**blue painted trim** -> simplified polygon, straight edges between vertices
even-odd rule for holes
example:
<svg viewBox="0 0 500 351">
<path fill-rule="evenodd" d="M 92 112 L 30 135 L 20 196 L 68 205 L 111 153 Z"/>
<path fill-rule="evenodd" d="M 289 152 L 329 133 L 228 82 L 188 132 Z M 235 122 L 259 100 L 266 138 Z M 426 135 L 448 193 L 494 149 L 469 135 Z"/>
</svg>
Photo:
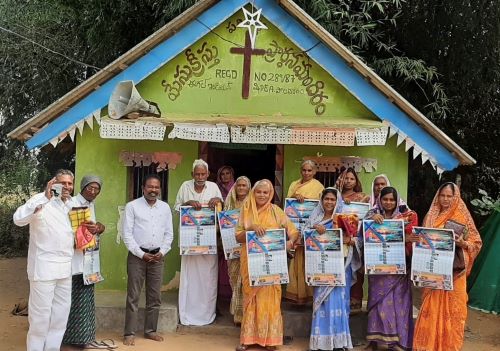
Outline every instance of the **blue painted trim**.
<svg viewBox="0 0 500 351">
<path fill-rule="evenodd" d="M 407 135 L 420 146 L 434 157 L 441 167 L 450 170 L 458 166 L 460 161 L 442 145 L 395 105 L 388 100 L 386 96 L 366 80 L 356 71 L 352 68 L 334 51 L 321 43 L 308 52 L 309 56 L 320 65 L 379 118 L 390 122 Z M 300 23 L 272 0 L 256 0 L 255 3 L 259 8 L 263 8 L 262 14 L 277 27 L 292 41 L 303 50 L 311 48 L 318 42 L 317 38 Z"/>
<path fill-rule="evenodd" d="M 443 146 L 395 105 L 390 102 L 381 92 L 367 81 L 356 71 L 352 68 L 334 51 L 321 43 L 308 52 L 309 56 L 320 65 L 380 119 L 389 121 L 410 137 L 425 150 L 431 154 L 443 169 L 453 169 L 459 164 L 458 160 Z M 73 107 L 55 120 L 51 124 L 35 135 L 26 143 L 29 149 L 45 144 L 94 111 L 107 105 L 110 94 L 118 82 L 124 80 L 132 80 L 137 84 L 194 42 L 208 33 L 208 29 L 197 21 L 193 21 L 175 35 L 156 47 L 122 72 L 106 83 L 98 90 L 83 99 Z M 272 0 L 255 0 L 256 7 L 263 8 L 263 15 L 279 29 L 302 50 L 306 50 L 314 46 L 319 40 L 294 18 Z M 248 0 L 223 0 L 199 16 L 199 19 L 212 29 L 216 27 L 246 4 Z"/>
<path fill-rule="evenodd" d="M 46 144 L 55 137 L 61 134 L 94 111 L 103 108 L 108 104 L 109 98 L 117 83 L 124 80 L 132 80 L 136 84 L 143 80 L 192 44 L 207 34 L 209 29 L 197 21 L 193 21 L 167 40 L 157 46 L 121 72 L 105 83 L 98 89 L 81 100 L 67 111 L 62 114 L 56 119 L 26 142 L 27 148 L 32 149 Z M 201 14 L 198 19 L 210 28 L 215 28 L 246 4 L 249 0 L 226 0 L 218 3 Z"/>
</svg>

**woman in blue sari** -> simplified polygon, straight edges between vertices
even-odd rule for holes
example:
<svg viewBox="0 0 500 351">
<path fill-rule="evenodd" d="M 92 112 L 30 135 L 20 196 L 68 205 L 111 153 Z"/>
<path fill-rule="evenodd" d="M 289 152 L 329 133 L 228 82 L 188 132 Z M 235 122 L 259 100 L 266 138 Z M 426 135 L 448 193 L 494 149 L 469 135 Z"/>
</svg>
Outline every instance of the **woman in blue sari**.
<svg viewBox="0 0 500 351">
<path fill-rule="evenodd" d="M 344 232 L 344 262 L 346 286 L 336 286 L 314 287 L 313 308 L 313 317 L 311 329 L 310 344 L 310 350 L 326 350 L 352 348 L 352 344 L 349 326 L 350 300 L 350 289 L 355 281 L 355 273 L 361 266 L 359 251 L 356 245 L 355 233 L 348 233 Z M 336 223 L 337 215 L 342 205 L 342 200 L 340 192 L 333 188 L 327 188 L 322 193 L 320 201 L 311 214 L 307 223 L 307 227 L 316 229 L 319 234 L 323 234 L 325 230 L 337 227 Z"/>
</svg>

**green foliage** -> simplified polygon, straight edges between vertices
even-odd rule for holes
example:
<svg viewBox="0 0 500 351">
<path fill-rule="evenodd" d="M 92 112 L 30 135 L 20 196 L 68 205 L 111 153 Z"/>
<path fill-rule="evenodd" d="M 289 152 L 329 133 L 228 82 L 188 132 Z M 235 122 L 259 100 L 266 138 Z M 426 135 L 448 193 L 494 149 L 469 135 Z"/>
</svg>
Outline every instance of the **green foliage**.
<svg viewBox="0 0 500 351">
<path fill-rule="evenodd" d="M 363 60 L 378 73 L 402 91 L 409 90 L 418 91 L 420 98 L 426 102 L 420 107 L 431 117 L 436 116 L 443 119 L 447 117 L 449 100 L 443 87 L 439 82 L 439 75 L 435 67 L 427 64 L 424 60 L 410 57 L 404 54 L 396 43 L 393 33 L 398 25 L 398 21 L 406 7 L 406 0 L 364 0 L 359 1 L 341 0 L 337 1 L 329 0 L 302 0 L 297 3 L 350 50 Z"/>
<path fill-rule="evenodd" d="M 500 187 L 500 160 L 498 147 L 500 118 L 500 8 L 498 0 L 484 0 L 474 3 L 468 0 L 296 0 L 303 9 L 388 82 L 403 96 L 423 112 L 442 130 L 479 161 L 476 167 L 460 167 L 448 177 L 453 181 L 457 173 L 462 176 L 462 193 L 466 201 L 475 197 L 478 185 L 490 194 L 498 194 Z M 16 32 L 41 44 L 45 49 L 9 33 L 0 30 L 0 127 L 0 170 L 11 170 L 9 174 L 0 176 L 0 192 L 16 188 L 21 183 L 23 197 L 32 188 L 40 189 L 53 171 L 61 167 L 71 168 L 74 161 L 71 148 L 59 148 L 36 154 L 28 152 L 21 142 L 6 140 L 6 134 L 89 77 L 127 51 L 194 4 L 197 0 L 1 0 L 0 5 L 0 26 Z M 418 161 L 411 162 L 410 185 L 410 202 L 414 196 L 419 206 L 427 207 L 439 180 L 429 166 L 422 167 Z M 37 172 L 30 172 L 30 167 L 36 168 Z M 7 227 L 1 224 L 0 232 Z M 425 180 L 420 187 L 419 179 Z"/>
<path fill-rule="evenodd" d="M 0 240 L 0 257 L 4 257 L 21 256 L 26 255 L 28 247 L 28 236 L 29 238 L 28 226 L 23 227 L 19 227 L 14 224 L 12 218 L 17 206 L 8 206 L 0 203 L 0 225 L 1 231 Z"/>
<path fill-rule="evenodd" d="M 482 195 L 481 198 L 472 199 L 471 204 L 475 207 L 475 211 L 482 216 L 486 216 L 490 214 L 495 210 L 500 211 L 500 197 L 495 200 L 489 196 L 487 192 L 482 189 L 479 189 L 479 194 Z"/>
</svg>

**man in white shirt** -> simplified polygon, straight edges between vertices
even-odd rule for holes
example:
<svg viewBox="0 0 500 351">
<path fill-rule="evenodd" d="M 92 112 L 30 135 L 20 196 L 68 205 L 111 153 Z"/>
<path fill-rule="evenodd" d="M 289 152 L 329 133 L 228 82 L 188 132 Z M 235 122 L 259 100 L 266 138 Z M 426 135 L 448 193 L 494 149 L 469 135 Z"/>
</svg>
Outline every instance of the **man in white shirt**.
<svg viewBox="0 0 500 351">
<path fill-rule="evenodd" d="M 96 342 L 96 323 L 94 293 L 94 283 L 85 284 L 83 275 L 84 271 L 84 254 L 92 259 L 92 255 L 99 255 L 99 251 L 91 248 L 84 253 L 81 249 L 76 249 L 72 261 L 72 280 L 71 307 L 65 334 L 64 333 L 63 344 L 72 345 L 77 345 L 83 348 L 95 348 L 101 346 L 106 346 Z M 96 221 L 94 201 L 100 193 L 102 185 L 102 181 L 100 177 L 93 175 L 85 175 L 80 182 L 80 186 L 81 192 L 72 199 L 74 207 L 89 207 L 92 220 L 84 223 L 87 229 L 96 236 L 97 248 L 99 244 L 99 235 L 103 233 L 105 229 L 104 225 Z"/>
<path fill-rule="evenodd" d="M 186 325 L 207 325 L 214 321 L 216 314 L 217 288 L 218 272 L 218 255 L 181 256 L 181 272 L 179 294 L 179 315 L 181 324 Z M 218 187 L 216 184 L 207 180 L 209 174 L 207 162 L 200 160 L 194 160 L 192 171 L 193 179 L 184 182 L 181 186 L 176 197 L 175 210 L 180 212 L 180 206 L 191 206 L 199 210 L 203 206 L 207 206 L 212 208 L 217 207 L 221 210 L 222 200 L 222 196 Z"/>
<path fill-rule="evenodd" d="M 28 310 L 29 329 L 27 336 L 27 351 L 59 351 L 65 330 L 71 303 L 71 261 L 74 251 L 74 237 L 68 213 L 71 208 L 71 194 L 73 190 L 74 174 L 68 170 L 59 170 L 53 179 L 48 182 L 45 191 L 35 195 L 24 204 L 17 209 L 13 216 L 14 223 L 19 226 L 29 225 L 30 233 L 28 255 L 27 270 L 30 287 Z"/>
<path fill-rule="evenodd" d="M 127 265 L 128 282 L 127 287 L 126 313 L 123 344 L 128 345 L 135 345 L 135 334 L 137 327 L 139 295 L 146 279 L 146 301 L 144 331 L 144 337 L 156 341 L 163 341 L 163 337 L 157 334 L 157 327 L 161 297 L 161 287 L 164 263 L 164 257 L 171 248 L 173 237 L 172 215 L 169 205 L 165 202 L 158 199 L 160 195 L 160 178 L 156 175 L 147 175 L 143 183 L 143 196 L 126 204 L 123 225 L 123 240 L 128 250 Z"/>
</svg>

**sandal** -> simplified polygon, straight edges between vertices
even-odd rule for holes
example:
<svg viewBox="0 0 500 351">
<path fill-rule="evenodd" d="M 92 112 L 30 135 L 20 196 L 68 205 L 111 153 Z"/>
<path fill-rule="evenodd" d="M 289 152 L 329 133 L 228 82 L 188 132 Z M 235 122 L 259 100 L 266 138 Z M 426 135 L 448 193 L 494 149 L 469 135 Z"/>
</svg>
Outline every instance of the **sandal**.
<svg viewBox="0 0 500 351">
<path fill-rule="evenodd" d="M 235 351 L 246 351 L 248 349 L 248 345 L 241 344 L 235 348 Z"/>
<path fill-rule="evenodd" d="M 113 350 L 119 347 L 115 344 L 115 343 L 113 339 L 104 339 L 100 341 L 100 344 L 105 346 L 109 349 L 107 350 Z"/>
<path fill-rule="evenodd" d="M 93 341 L 87 344 L 83 345 L 82 349 L 106 349 L 104 350 L 109 349 L 107 345 L 101 344 L 102 343 L 95 341 Z"/>
</svg>

